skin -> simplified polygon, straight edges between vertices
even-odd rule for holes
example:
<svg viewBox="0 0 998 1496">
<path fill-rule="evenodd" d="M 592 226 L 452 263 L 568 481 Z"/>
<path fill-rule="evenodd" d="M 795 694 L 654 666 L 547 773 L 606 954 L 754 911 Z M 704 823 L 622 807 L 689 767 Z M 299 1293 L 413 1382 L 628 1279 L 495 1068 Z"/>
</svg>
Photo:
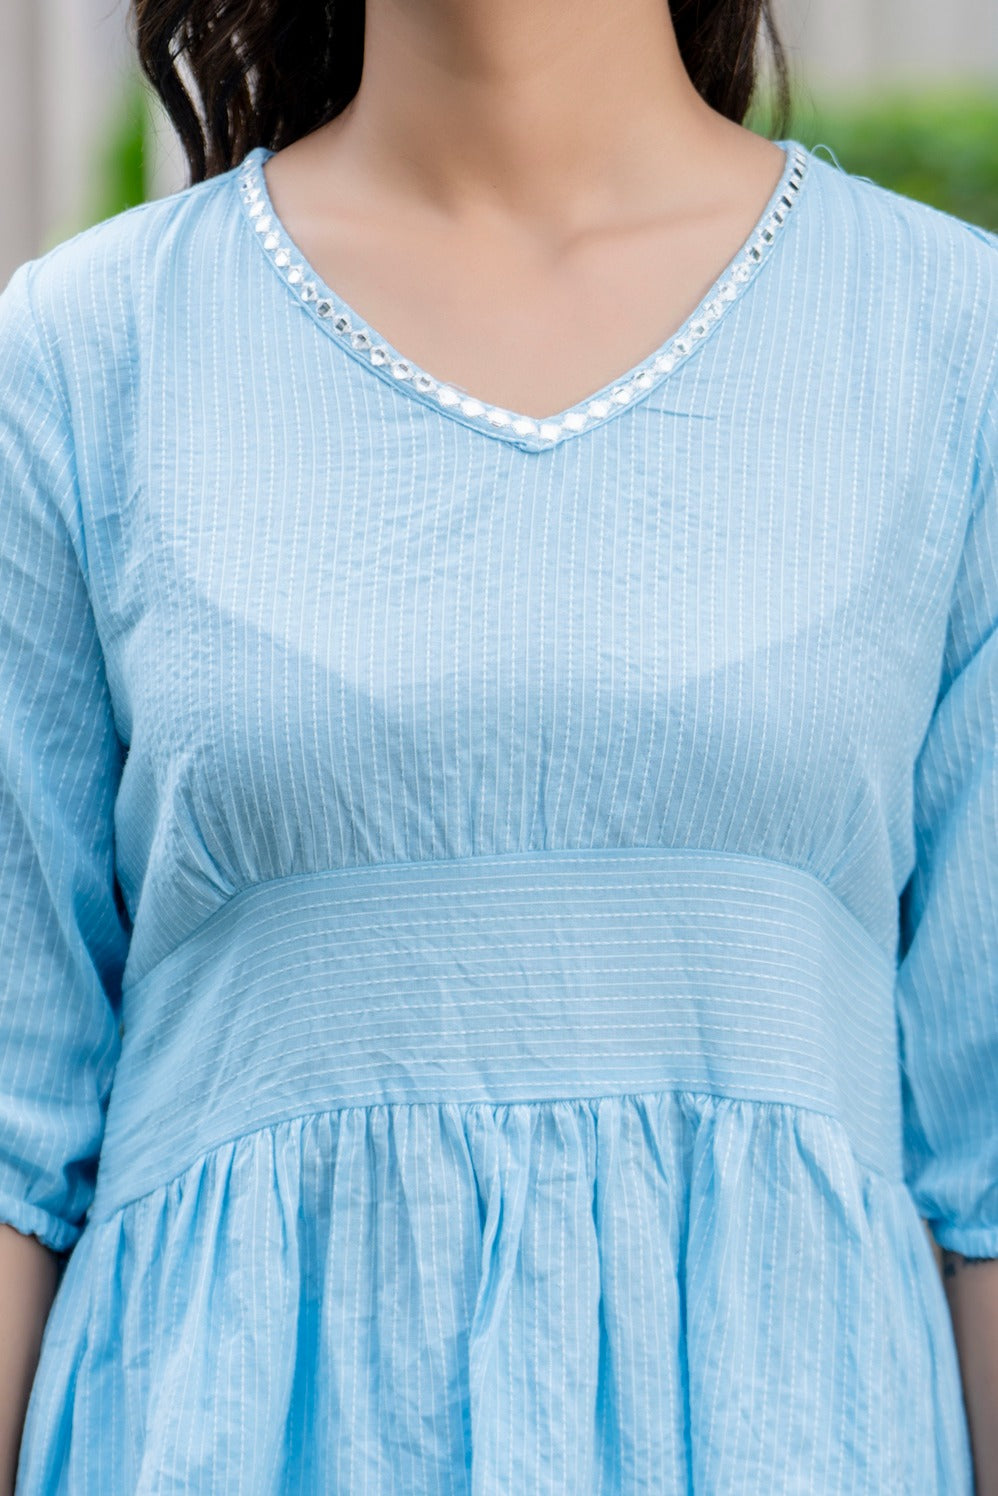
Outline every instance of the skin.
<svg viewBox="0 0 998 1496">
<path fill-rule="evenodd" d="M 34 1236 L 21 1234 L 10 1225 L 3 1222 L 0 1226 L 0 1494 L 12 1496 L 24 1418 L 40 1352 L 41 1339 L 57 1287 L 59 1258 Z"/>
<path fill-rule="evenodd" d="M 713 111 L 697 94 L 681 61 L 667 5 L 660 0 L 579 0 L 568 19 L 558 0 L 371 0 L 367 6 L 363 78 L 355 100 L 335 119 L 272 156 L 264 171 L 274 208 L 304 255 L 330 287 L 388 342 L 422 368 L 491 404 L 542 419 L 566 409 L 630 370 L 677 330 L 747 240 L 787 164 L 782 148 Z"/>
<path fill-rule="evenodd" d="M 998 1496 L 998 1259 L 967 1257 L 946 1249 L 940 1249 L 941 1269 L 957 1347 L 975 1472 L 976 1496 Z"/>
</svg>

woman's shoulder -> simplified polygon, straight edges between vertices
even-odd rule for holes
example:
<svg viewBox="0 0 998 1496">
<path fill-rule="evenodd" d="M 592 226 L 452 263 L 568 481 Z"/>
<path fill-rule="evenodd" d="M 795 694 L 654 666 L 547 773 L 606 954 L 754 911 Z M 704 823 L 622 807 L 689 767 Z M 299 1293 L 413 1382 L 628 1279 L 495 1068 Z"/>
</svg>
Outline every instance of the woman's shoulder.
<svg viewBox="0 0 998 1496">
<path fill-rule="evenodd" d="M 994 419 L 994 394 L 998 368 L 998 233 L 823 159 L 812 151 L 808 151 L 814 190 L 803 254 L 796 263 L 813 273 L 815 286 L 838 318 L 847 318 L 851 337 L 859 340 L 905 399 L 907 391 L 922 390 L 925 400 L 978 407 L 985 421 Z"/>
<path fill-rule="evenodd" d="M 998 299 L 998 234 L 982 225 L 905 194 L 817 155 L 817 147 L 808 150 L 809 164 L 819 188 L 821 226 L 829 251 L 851 256 L 857 275 L 877 274 L 891 279 L 892 284 L 884 288 L 909 305 L 921 295 L 928 295 L 933 311 L 943 316 L 949 301 L 996 314 Z"/>
<path fill-rule="evenodd" d="M 869 231 L 891 226 L 896 232 L 906 232 L 930 240 L 946 241 L 988 258 L 998 250 L 998 234 L 981 225 L 887 186 L 869 177 L 850 171 L 841 165 L 833 155 L 831 160 L 817 154 L 824 146 L 805 147 L 810 166 L 819 180 L 826 195 L 830 194 L 840 207 L 849 207 L 856 215 L 857 225 Z"/>
<path fill-rule="evenodd" d="M 8 332 L 14 334 L 21 318 L 30 318 L 41 341 L 52 353 L 81 339 L 91 350 L 134 338 L 142 303 L 169 291 L 187 257 L 183 249 L 211 230 L 213 217 L 225 205 L 237 167 L 159 197 L 126 208 L 63 239 L 17 266 L 0 293 L 0 339 Z"/>
</svg>

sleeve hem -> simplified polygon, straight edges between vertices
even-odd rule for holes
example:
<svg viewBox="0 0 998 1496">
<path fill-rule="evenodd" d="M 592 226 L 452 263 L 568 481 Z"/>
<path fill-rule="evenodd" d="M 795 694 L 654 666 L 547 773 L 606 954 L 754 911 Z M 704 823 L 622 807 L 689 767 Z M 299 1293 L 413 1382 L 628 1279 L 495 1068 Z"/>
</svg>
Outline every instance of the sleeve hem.
<svg viewBox="0 0 998 1496">
<path fill-rule="evenodd" d="M 0 1191 L 0 1223 L 9 1225 L 24 1235 L 35 1235 L 45 1245 L 57 1253 L 62 1253 L 73 1247 L 81 1234 L 82 1227 L 63 1220 L 43 1209 Z"/>
<path fill-rule="evenodd" d="M 929 1229 L 940 1248 L 958 1253 L 969 1258 L 998 1258 L 998 1224 L 991 1226 L 963 1226 L 929 1221 Z"/>
</svg>

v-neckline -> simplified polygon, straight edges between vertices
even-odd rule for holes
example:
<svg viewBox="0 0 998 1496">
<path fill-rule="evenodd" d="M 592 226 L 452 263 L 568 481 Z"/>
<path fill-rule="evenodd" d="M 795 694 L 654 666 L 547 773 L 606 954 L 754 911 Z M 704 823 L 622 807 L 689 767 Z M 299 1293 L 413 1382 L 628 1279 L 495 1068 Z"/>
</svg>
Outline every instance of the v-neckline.
<svg viewBox="0 0 998 1496">
<path fill-rule="evenodd" d="M 670 376 L 708 339 L 771 257 L 800 195 L 811 164 L 811 152 L 796 139 L 775 141 L 787 157 L 779 180 L 746 239 L 678 329 L 641 362 L 581 400 L 544 421 L 483 401 L 455 384 L 441 381 L 400 352 L 325 282 L 301 251 L 274 209 L 262 165 L 276 152 L 263 144 L 252 147 L 235 170 L 243 217 L 266 259 L 313 321 L 377 377 L 429 406 L 445 417 L 531 452 L 549 449 L 574 436 L 600 427 Z"/>
</svg>

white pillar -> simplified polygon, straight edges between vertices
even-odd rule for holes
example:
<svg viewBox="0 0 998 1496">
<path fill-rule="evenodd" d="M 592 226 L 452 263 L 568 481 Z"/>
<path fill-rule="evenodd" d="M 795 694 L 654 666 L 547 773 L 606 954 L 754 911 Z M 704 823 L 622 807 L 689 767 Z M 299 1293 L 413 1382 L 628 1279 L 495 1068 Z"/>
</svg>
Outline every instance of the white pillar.
<svg viewBox="0 0 998 1496">
<path fill-rule="evenodd" d="M 938 82 L 972 76 L 995 79 L 998 74 L 998 9 L 993 0 L 960 0 L 959 4 L 941 4 L 934 0 L 880 0 L 869 8 L 875 44 L 875 64 L 884 78 L 917 80 L 930 75 Z"/>
<path fill-rule="evenodd" d="M 803 90 L 842 86 L 859 88 L 876 80 L 941 83 L 949 77 L 998 82 L 998 5 L 995 0 L 885 0 L 774 0 L 774 15 Z"/>
<path fill-rule="evenodd" d="M 5 143 L 0 170 L 0 280 L 4 283 L 18 264 L 78 230 L 86 207 L 94 151 L 114 112 L 124 72 L 133 65 L 134 53 L 125 28 L 127 0 L 0 0 L 0 137 Z"/>
<path fill-rule="evenodd" d="M 41 231 L 41 213 L 36 186 L 41 173 L 41 147 L 33 107 L 38 66 L 38 12 L 36 0 L 4 0 L 0 7 L 0 137 L 6 145 L 0 157 L 0 284 L 5 285 L 13 268 L 30 256 Z"/>
<path fill-rule="evenodd" d="M 875 62 L 872 16 L 874 5 L 884 4 L 886 0 L 810 0 L 806 5 L 793 0 L 773 0 L 774 17 L 790 63 L 794 81 L 805 93 L 810 84 L 850 85 L 870 74 Z"/>
</svg>

